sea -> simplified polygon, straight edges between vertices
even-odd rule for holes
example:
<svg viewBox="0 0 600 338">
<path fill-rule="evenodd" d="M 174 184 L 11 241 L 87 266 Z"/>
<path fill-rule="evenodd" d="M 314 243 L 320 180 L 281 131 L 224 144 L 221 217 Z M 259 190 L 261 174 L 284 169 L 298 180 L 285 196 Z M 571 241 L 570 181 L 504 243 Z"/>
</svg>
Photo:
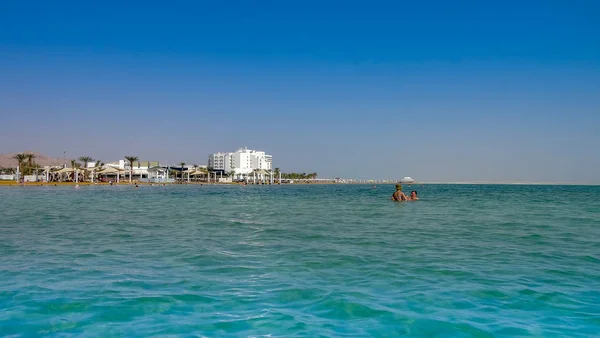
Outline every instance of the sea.
<svg viewBox="0 0 600 338">
<path fill-rule="evenodd" d="M 404 191 L 418 190 L 420 201 L 398 203 L 390 201 L 394 185 L 224 185 L 116 186 L 0 187 L 0 337 L 74 336 L 93 337 L 413 337 L 600 337 L 600 186 L 500 185 L 404 185 Z"/>
</svg>

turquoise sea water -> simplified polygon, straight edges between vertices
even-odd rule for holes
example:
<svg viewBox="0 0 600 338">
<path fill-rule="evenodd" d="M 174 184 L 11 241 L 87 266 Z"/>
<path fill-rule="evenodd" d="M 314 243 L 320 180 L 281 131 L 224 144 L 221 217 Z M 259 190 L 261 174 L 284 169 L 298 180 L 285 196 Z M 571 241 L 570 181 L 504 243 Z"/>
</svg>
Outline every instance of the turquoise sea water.
<svg viewBox="0 0 600 338">
<path fill-rule="evenodd" d="M 307 337 L 412 336 L 466 337 L 509 336 L 599 336 L 600 330 L 600 187 L 583 186 L 426 185 L 418 188 L 422 201 L 403 203 L 389 202 L 393 186 L 330 185 L 326 186 L 229 186 L 109 187 L 14 187 L 0 188 L 0 336 L 76 335 L 91 336 L 303 336 Z"/>
</svg>

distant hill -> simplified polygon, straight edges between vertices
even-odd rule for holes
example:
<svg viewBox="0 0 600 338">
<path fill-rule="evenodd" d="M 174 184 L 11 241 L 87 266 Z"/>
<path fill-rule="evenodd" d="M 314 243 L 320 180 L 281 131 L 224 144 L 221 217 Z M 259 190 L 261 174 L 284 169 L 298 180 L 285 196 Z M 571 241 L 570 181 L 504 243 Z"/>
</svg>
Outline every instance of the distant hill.
<svg viewBox="0 0 600 338">
<path fill-rule="evenodd" d="M 63 158 L 53 158 L 41 153 L 37 152 L 22 152 L 25 153 L 31 153 L 35 155 L 35 161 L 38 165 L 42 166 L 63 166 Z M 17 153 L 13 153 L 9 154 L 0 154 L 0 167 L 7 168 L 16 168 L 17 162 L 13 157 Z M 72 159 L 66 159 L 68 165 Z"/>
</svg>

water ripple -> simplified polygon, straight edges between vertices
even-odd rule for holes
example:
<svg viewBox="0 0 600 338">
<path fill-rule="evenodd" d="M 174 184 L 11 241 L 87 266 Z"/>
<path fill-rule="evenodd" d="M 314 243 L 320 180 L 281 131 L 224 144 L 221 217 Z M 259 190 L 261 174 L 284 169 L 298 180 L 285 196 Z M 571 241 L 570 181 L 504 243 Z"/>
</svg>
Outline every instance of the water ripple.
<svg viewBox="0 0 600 338">
<path fill-rule="evenodd" d="M 305 336 L 309 337 L 406 336 L 492 337 L 499 336 L 593 336 L 600 332 L 600 220 L 600 187 L 490 186 L 419 186 L 420 202 L 400 204 L 388 202 L 392 187 L 348 186 L 202 186 L 141 187 L 137 190 L 126 187 L 83 187 L 78 191 L 64 187 L 0 188 L 0 257 L 0 336 L 74 335 L 99 336 Z"/>
</svg>

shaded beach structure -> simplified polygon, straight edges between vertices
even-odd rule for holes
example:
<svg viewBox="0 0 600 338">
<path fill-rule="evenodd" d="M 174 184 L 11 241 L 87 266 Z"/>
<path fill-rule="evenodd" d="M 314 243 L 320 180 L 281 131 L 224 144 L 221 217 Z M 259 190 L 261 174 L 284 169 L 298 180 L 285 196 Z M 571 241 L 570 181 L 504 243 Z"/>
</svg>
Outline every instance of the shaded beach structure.
<svg viewBox="0 0 600 338">
<path fill-rule="evenodd" d="M 407 177 L 402 178 L 400 181 L 400 183 L 405 184 L 411 184 L 415 183 L 415 180 L 412 178 L 407 176 Z"/>
<path fill-rule="evenodd" d="M 119 183 L 120 181 L 120 176 L 126 172 L 125 170 L 112 167 L 108 167 L 96 173 L 96 174 L 100 175 L 104 175 L 105 177 L 110 176 L 116 176 L 116 182 Z"/>
</svg>

